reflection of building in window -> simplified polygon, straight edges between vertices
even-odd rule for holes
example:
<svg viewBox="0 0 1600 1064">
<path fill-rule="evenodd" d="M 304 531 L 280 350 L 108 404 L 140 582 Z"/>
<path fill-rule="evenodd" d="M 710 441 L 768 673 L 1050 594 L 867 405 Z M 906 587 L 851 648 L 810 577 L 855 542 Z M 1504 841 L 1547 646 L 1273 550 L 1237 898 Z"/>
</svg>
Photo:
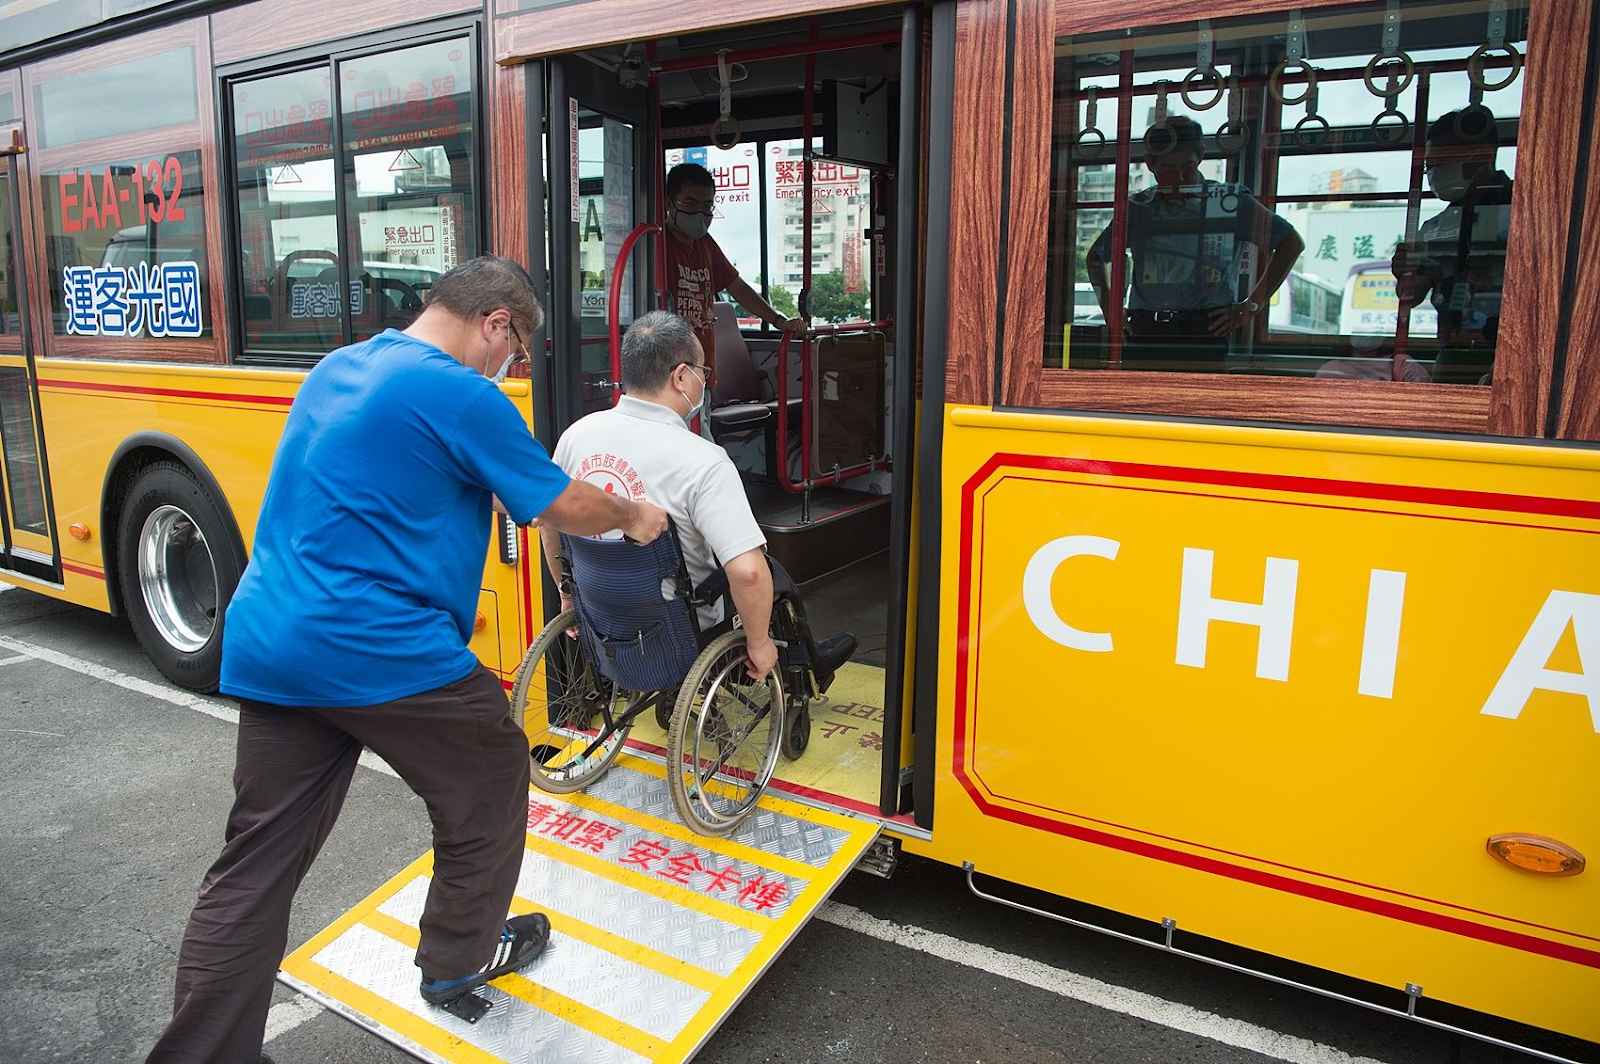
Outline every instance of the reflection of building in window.
<svg viewBox="0 0 1600 1064">
<path fill-rule="evenodd" d="M 1143 355 L 1141 333 L 1188 331 L 1200 347 L 1201 308 L 1177 290 L 1186 277 L 1262 276 L 1261 265 L 1229 259 L 1229 240 L 1202 240 L 1193 255 L 1165 254 L 1154 271 L 1138 249 L 1150 240 L 1152 157 L 1172 153 L 1167 131 L 1200 123 L 1200 172 L 1161 197 L 1167 215 L 1179 200 L 1196 204 L 1213 185 L 1245 204 L 1251 195 L 1304 239 L 1280 290 L 1263 300 L 1253 292 L 1239 303 L 1251 312 L 1250 327 L 1212 333 L 1212 367 L 1237 372 L 1364 376 L 1459 383 L 1486 382 L 1496 346 L 1526 63 L 1527 3 L 1472 0 L 1465 4 L 1414 3 L 1399 17 L 1372 3 L 1290 20 L 1274 14 L 1236 25 L 1226 41 L 1206 36 L 1192 23 L 1152 31 L 1067 37 L 1057 40 L 1045 366 L 1115 368 Z M 1109 321 L 1083 313 L 1081 284 L 1098 283 Z M 1172 242 L 1182 229 L 1205 230 L 1205 220 L 1170 217 L 1154 239 Z M 1195 285 L 1211 303 L 1225 297 L 1220 286 Z M 1122 75 L 1106 73 L 1113 56 L 1121 58 Z M 1374 50 L 1380 32 L 1388 60 Z"/>
</svg>

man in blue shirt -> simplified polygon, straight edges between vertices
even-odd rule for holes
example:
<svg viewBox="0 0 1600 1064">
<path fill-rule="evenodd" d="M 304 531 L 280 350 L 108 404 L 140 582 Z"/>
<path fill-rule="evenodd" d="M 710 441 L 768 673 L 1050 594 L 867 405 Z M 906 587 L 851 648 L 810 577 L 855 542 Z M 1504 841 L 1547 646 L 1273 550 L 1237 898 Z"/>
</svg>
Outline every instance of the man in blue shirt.
<svg viewBox="0 0 1600 1064">
<path fill-rule="evenodd" d="M 469 651 L 493 505 L 522 525 L 533 521 L 585 536 L 617 529 L 646 543 L 666 528 L 664 511 L 568 479 L 530 434 L 522 417 L 496 385 L 543 318 L 526 272 L 511 261 L 486 255 L 441 276 L 414 325 L 335 351 L 310 372 L 290 411 L 269 478 L 251 559 L 225 617 L 221 691 L 241 701 L 233 804 L 222 854 L 205 876 L 180 952 L 174 1014 L 150 1061 L 257 1062 L 274 978 L 285 949 L 292 896 L 335 822 L 363 747 L 383 757 L 426 803 L 434 830 L 435 860 L 416 953 L 425 1000 L 441 1005 L 533 960 L 549 940 L 549 921 L 541 913 L 506 919 L 523 857 L 529 765 L 527 738 L 511 720 L 502 684 Z"/>
</svg>

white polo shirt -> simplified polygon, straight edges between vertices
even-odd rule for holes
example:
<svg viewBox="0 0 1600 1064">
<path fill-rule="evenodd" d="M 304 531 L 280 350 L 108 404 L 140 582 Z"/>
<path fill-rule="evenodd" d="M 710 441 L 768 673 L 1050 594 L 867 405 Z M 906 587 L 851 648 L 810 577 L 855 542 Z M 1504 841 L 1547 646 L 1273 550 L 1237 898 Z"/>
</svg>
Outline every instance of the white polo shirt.
<svg viewBox="0 0 1600 1064">
<path fill-rule="evenodd" d="M 667 407 L 625 395 L 614 408 L 587 415 L 568 428 L 557 443 L 553 460 L 572 478 L 636 501 L 647 501 L 664 509 L 676 523 L 691 579 L 697 587 L 721 565 L 750 550 L 765 546 L 766 540 L 753 515 L 736 467 L 722 447 L 690 431 L 679 414 Z M 703 629 L 722 621 L 721 605 L 699 611 Z"/>
</svg>

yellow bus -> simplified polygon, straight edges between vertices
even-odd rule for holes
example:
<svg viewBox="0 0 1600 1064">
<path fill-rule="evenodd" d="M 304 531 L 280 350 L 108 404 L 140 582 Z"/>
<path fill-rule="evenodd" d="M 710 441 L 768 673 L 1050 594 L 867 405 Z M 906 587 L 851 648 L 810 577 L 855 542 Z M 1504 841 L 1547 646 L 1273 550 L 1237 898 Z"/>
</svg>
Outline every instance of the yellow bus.
<svg viewBox="0 0 1600 1064">
<path fill-rule="evenodd" d="M 1600 251 L 1596 13 L 1582 0 L 1225 0 L 1202 9 L 1124 0 L 968 0 L 651 5 L 635 0 L 423 0 L 407 5 L 257 1 L 112 4 L 118 15 L 53 1 L 0 12 L 0 221 L 6 254 L 0 286 L 0 580 L 127 618 L 157 668 L 178 685 L 215 688 L 221 619 L 248 554 L 274 445 L 303 373 L 330 349 L 410 322 L 437 273 L 487 250 L 526 264 L 550 312 L 531 377 L 503 386 L 544 442 L 616 393 L 607 330 L 662 302 L 655 237 L 624 241 L 660 220 L 666 161 L 701 162 L 719 187 L 713 234 L 745 278 L 814 327 L 791 351 L 730 303 L 719 308 L 714 433 L 740 467 L 772 552 L 800 578 L 814 627 L 857 634 L 857 658 L 796 720 L 762 813 L 728 840 L 688 832 L 666 805 L 660 725 L 641 719 L 614 769 L 582 795 L 532 795 L 522 902 L 548 910 L 581 966 L 496 984 L 498 1009 L 479 1025 L 426 1008 L 400 988 L 431 863 L 425 854 L 284 961 L 283 979 L 427 1060 L 487 1060 L 535 1028 L 591 1059 L 687 1060 L 851 867 L 888 871 L 901 851 L 963 867 L 980 897 L 1109 930 L 1137 941 L 1559 1060 L 1594 1055 L 1600 1032 L 1600 801 Z M 1404 249 L 1436 327 L 1272 329 L 1270 275 L 1345 278 Z M 525 530 L 500 523 L 487 544 L 475 652 L 507 685 L 556 603 Z M 673 1006 L 640 1016 L 615 991 L 649 977 Z M 1078 312 L 1095 245 L 1113 312 Z M 1019 887 L 1083 903 L 1044 912 Z"/>
</svg>

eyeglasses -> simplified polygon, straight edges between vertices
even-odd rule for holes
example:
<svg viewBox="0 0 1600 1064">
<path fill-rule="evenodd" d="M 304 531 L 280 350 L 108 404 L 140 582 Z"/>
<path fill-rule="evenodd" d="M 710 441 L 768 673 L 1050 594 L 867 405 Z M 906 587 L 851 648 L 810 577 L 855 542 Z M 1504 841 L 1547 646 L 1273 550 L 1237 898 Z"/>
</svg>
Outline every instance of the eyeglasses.
<svg viewBox="0 0 1600 1064">
<path fill-rule="evenodd" d="M 672 206 L 677 212 L 685 214 L 700 214 L 709 218 L 714 217 L 716 201 L 714 197 L 702 206 L 695 203 L 674 202 Z"/>
<path fill-rule="evenodd" d="M 699 375 L 703 385 L 707 383 L 707 379 L 706 375 L 707 367 L 703 364 L 695 364 L 684 362 L 679 364 L 693 370 Z"/>
<path fill-rule="evenodd" d="M 508 321 L 508 329 L 511 336 L 517 345 L 517 349 L 513 354 L 511 360 L 512 364 L 520 364 L 525 365 L 530 362 L 530 355 L 514 324 Z"/>
</svg>

